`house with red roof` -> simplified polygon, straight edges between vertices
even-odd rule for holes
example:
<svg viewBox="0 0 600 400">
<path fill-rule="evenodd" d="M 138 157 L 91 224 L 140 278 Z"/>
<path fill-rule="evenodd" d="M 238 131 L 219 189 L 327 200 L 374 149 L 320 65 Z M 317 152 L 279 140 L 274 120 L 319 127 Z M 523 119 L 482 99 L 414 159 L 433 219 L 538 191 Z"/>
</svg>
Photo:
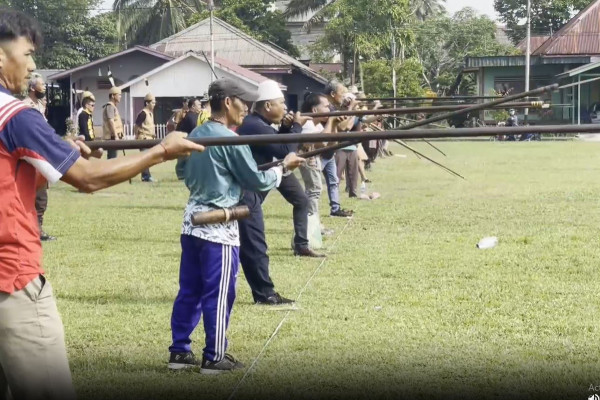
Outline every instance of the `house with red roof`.
<svg viewBox="0 0 600 400">
<path fill-rule="evenodd" d="M 600 101 L 600 0 L 594 0 L 559 30 L 551 35 L 531 37 L 530 84 L 531 89 L 558 82 L 562 89 L 543 98 L 553 103 L 550 110 L 541 110 L 532 114 L 531 120 L 542 120 L 546 123 L 581 123 L 590 122 L 590 115 Z M 465 61 L 464 72 L 475 74 L 479 96 L 495 93 L 517 93 L 525 90 L 525 55 L 514 56 L 468 57 Z M 527 44 L 523 41 L 516 46 L 525 53 Z"/>
<path fill-rule="evenodd" d="M 143 46 L 135 46 L 131 48 L 66 71 L 58 71 L 47 78 L 58 90 L 52 90 L 49 109 L 53 117 L 50 122 L 60 135 L 66 132 L 66 120 L 74 115 L 80 105 L 80 96 L 83 91 L 90 91 L 94 94 L 98 105 L 95 109 L 93 119 L 99 134 L 102 128 L 102 105 L 108 102 L 108 93 L 113 84 L 120 87 L 123 93 L 121 101 L 118 107 L 126 128 L 126 133 L 132 132 L 132 125 L 137 114 L 143 107 L 145 95 L 150 92 L 158 99 L 154 114 L 156 125 L 166 124 L 175 109 L 180 108 L 184 97 L 199 97 L 206 93 L 209 85 L 215 75 L 220 78 L 225 77 L 236 80 L 239 84 L 249 89 L 256 89 L 259 83 L 269 78 L 220 57 L 215 57 L 214 74 L 206 57 L 200 54 L 188 51 L 181 54 L 171 55 Z M 280 83 L 281 89 L 285 92 L 288 88 Z"/>
</svg>

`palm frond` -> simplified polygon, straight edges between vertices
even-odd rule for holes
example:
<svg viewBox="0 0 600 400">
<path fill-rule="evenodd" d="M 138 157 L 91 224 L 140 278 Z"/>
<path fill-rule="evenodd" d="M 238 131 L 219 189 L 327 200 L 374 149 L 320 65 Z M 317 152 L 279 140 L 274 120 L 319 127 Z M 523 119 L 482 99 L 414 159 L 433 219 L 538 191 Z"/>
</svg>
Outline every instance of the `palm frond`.
<svg viewBox="0 0 600 400">
<path fill-rule="evenodd" d="M 306 14 L 310 12 L 316 11 L 322 8 L 328 4 L 336 0 L 291 0 L 288 4 L 284 13 L 285 17 L 294 17 Z"/>
<path fill-rule="evenodd" d="M 190 13 L 203 11 L 206 7 L 205 1 L 201 0 L 114 0 L 113 7 L 118 16 L 118 31 L 120 36 L 126 34 L 130 42 L 137 44 L 149 44 L 169 36 L 182 30 L 186 27 L 186 20 L 185 16 Z"/>
<path fill-rule="evenodd" d="M 328 16 L 331 12 L 332 6 L 336 0 L 328 0 L 327 4 L 322 7 L 313 14 L 303 25 L 302 29 L 308 33 L 310 33 L 312 26 L 316 24 L 323 23 Z"/>
</svg>

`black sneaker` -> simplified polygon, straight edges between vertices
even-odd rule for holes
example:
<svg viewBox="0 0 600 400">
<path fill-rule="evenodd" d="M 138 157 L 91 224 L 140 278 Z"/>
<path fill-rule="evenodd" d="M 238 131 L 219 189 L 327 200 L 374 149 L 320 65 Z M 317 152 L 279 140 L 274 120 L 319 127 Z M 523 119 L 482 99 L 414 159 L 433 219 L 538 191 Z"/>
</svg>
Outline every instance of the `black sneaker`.
<svg viewBox="0 0 600 400">
<path fill-rule="evenodd" d="M 229 354 L 225 354 L 225 356 L 222 360 L 218 361 L 211 361 L 203 357 L 202 364 L 200 371 L 201 374 L 212 375 L 216 375 L 242 369 L 244 368 L 244 365 L 240 362 L 236 360 L 233 356 Z"/>
<path fill-rule="evenodd" d="M 256 304 L 267 305 L 280 305 L 291 304 L 295 302 L 296 301 L 281 296 L 279 293 L 275 293 L 267 298 L 266 300 L 262 300 L 256 301 Z"/>
<path fill-rule="evenodd" d="M 338 209 L 337 211 L 333 212 L 330 213 L 330 216 L 337 217 L 344 217 L 346 218 L 351 217 L 353 216 L 353 212 L 349 210 Z"/>
<path fill-rule="evenodd" d="M 53 241 L 57 239 L 56 237 L 50 235 L 43 231 L 41 231 L 40 238 L 41 241 Z"/>
<path fill-rule="evenodd" d="M 192 351 L 186 353 L 172 352 L 169 359 L 168 368 L 172 370 L 178 370 L 197 367 L 201 365 L 201 361 L 196 358 Z"/>
</svg>

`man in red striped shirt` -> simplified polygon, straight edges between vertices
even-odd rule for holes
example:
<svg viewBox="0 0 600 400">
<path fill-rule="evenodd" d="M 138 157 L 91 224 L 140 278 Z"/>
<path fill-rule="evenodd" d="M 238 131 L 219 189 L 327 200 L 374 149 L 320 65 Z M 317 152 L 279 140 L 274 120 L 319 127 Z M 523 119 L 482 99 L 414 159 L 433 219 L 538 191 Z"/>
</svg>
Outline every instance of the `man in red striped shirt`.
<svg viewBox="0 0 600 400">
<path fill-rule="evenodd" d="M 203 147 L 186 140 L 181 132 L 173 132 L 161 143 L 148 151 L 121 158 L 91 162 L 81 155 L 90 155 L 90 150 L 81 142 L 68 142 L 60 139 L 38 111 L 30 108 L 13 96 L 26 88 L 29 78 L 36 67 L 32 57 L 41 40 L 40 30 L 35 21 L 22 13 L 0 8 L 0 398 L 10 392 L 14 399 L 69 399 L 74 397 L 69 367 L 66 354 L 63 328 L 50 285 L 41 266 L 42 250 L 35 206 L 36 190 L 42 185 L 62 180 L 83 191 L 91 192 L 117 184 L 138 175 L 144 169 L 164 161 L 187 155 L 192 151 L 203 151 Z"/>
</svg>

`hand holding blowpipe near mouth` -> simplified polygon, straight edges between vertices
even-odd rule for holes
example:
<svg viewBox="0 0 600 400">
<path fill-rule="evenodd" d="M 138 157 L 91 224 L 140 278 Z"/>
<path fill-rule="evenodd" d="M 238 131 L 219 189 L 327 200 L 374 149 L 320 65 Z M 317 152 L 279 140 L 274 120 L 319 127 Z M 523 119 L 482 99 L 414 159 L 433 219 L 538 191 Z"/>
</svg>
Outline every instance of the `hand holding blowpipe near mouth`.
<svg viewBox="0 0 600 400">
<path fill-rule="evenodd" d="M 366 139 L 396 139 L 446 137 L 461 137 L 457 135 L 451 135 L 446 132 L 440 132 L 438 137 L 436 132 L 430 132 L 428 136 L 423 136 L 423 132 L 408 133 L 397 131 L 387 131 L 388 133 L 383 132 L 375 133 L 354 133 L 318 134 L 252 135 L 225 137 L 206 137 L 190 139 L 194 142 L 206 146 L 229 145 L 247 145 L 252 144 L 257 145 L 275 143 L 301 143 L 342 141 L 352 141 L 339 148 L 359 142 Z M 446 113 L 436 115 L 418 122 L 402 126 L 399 130 L 406 130 L 426 125 L 470 112 L 482 110 L 518 99 L 547 92 L 556 89 L 558 85 L 554 84 L 518 94 L 504 97 L 484 104 L 477 104 Z M 160 143 L 160 140 L 145 140 L 109 141 L 90 141 L 85 144 L 92 150 L 101 148 L 105 150 L 138 149 L 150 148 Z M 363 110 L 354 112 L 366 113 L 366 116 L 383 110 Z M 335 113 L 324 113 L 328 116 L 338 115 Z M 325 152 L 334 148 L 324 148 Z M 309 113 L 304 115 L 311 116 Z M 342 113 L 339 115 L 348 115 Z"/>
<path fill-rule="evenodd" d="M 460 115 L 488 108 L 490 106 L 494 106 L 507 103 L 511 101 L 534 95 L 536 95 L 555 90 L 558 88 L 558 84 L 553 84 L 517 94 L 500 98 L 486 104 L 475 104 L 462 109 L 434 116 L 402 126 L 399 130 L 407 130 L 427 125 Z M 423 130 L 420 130 L 420 132 L 411 137 L 410 134 L 392 137 L 393 134 L 386 137 L 380 137 L 375 133 L 371 132 L 358 134 L 353 134 L 355 138 L 359 140 L 345 142 L 329 146 L 310 152 L 300 155 L 306 158 L 322 154 L 323 153 L 337 150 L 347 146 L 356 144 L 365 139 L 398 139 L 419 138 L 424 139 Z M 274 165 L 277 165 L 277 161 L 261 165 L 258 169 L 267 169 Z M 429 136 L 429 138 L 438 137 L 461 137 L 459 136 Z M 335 140 L 332 136 L 330 142 Z M 398 131 L 387 131 L 390 132 L 396 132 L 401 133 Z M 384 134 L 384 131 L 378 134 Z M 457 133 L 454 129 L 453 133 Z"/>
<path fill-rule="evenodd" d="M 394 114 L 409 114 L 426 113 L 426 114 L 439 112 L 456 111 L 463 110 L 471 107 L 472 105 L 466 104 L 462 105 L 424 106 L 396 108 L 385 108 L 366 110 L 343 110 L 325 113 L 307 113 L 301 115 L 315 118 L 318 117 L 324 117 L 344 115 L 353 116 L 362 116 Z M 513 102 L 495 106 L 490 103 L 478 104 L 484 107 L 479 109 L 499 109 L 512 108 L 516 109 L 523 108 L 549 108 L 550 104 L 539 101 L 532 101 L 528 102 Z"/>
</svg>

